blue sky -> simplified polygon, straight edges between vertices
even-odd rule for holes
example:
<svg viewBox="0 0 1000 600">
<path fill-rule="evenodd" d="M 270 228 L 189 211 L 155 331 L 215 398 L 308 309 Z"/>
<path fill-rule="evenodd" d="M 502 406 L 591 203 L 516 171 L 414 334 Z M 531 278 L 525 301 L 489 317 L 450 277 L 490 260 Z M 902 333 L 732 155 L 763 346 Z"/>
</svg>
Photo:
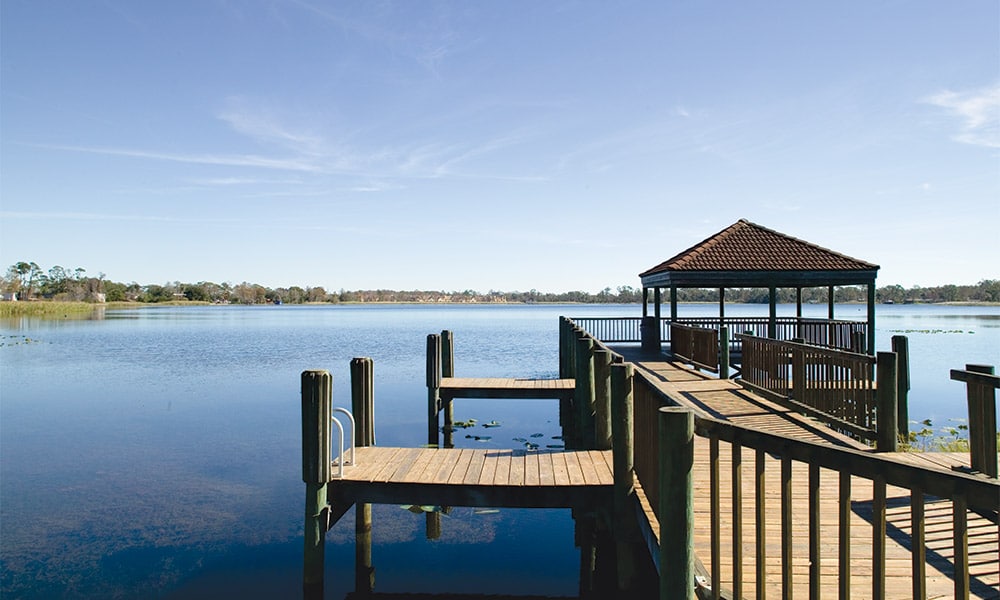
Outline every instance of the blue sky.
<svg viewBox="0 0 1000 600">
<path fill-rule="evenodd" d="M 2 0 L 0 20 L 0 259 L 4 267 L 21 260 L 100 272 L 116 282 L 216 281 L 361 289 L 598 291 L 606 286 L 639 285 L 637 274 L 742 218 L 881 265 L 878 284 L 925 285 L 972 283 L 1000 274 L 1000 3 L 989 1 L 708 2 L 321 2 L 317 0 L 204 0 L 175 2 Z"/>
</svg>

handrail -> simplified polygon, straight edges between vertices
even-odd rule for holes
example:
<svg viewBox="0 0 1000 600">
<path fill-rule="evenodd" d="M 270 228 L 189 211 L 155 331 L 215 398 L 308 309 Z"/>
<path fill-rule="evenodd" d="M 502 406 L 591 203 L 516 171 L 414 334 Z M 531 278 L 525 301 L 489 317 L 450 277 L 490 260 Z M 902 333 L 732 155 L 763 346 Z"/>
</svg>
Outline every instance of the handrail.
<svg viewBox="0 0 1000 600">
<path fill-rule="evenodd" d="M 848 350 L 856 350 L 860 341 L 857 336 L 868 336 L 868 324 L 864 321 L 840 320 L 794 317 L 776 317 L 774 339 L 785 340 L 802 339 L 813 345 Z M 607 343 L 641 343 L 641 317 L 578 317 L 571 320 L 578 326 L 589 331 L 595 337 Z M 672 320 L 668 317 L 660 317 L 660 339 L 664 342 L 670 341 L 670 324 L 675 323 L 690 326 L 718 329 L 727 325 L 734 334 L 750 331 L 758 335 L 767 335 L 770 319 L 766 317 L 682 317 Z M 730 341 L 731 349 L 738 352 L 741 342 L 733 335 Z"/>
<path fill-rule="evenodd" d="M 339 454 L 336 460 L 332 460 L 338 465 L 338 471 L 337 478 L 343 478 L 344 474 L 344 467 L 345 463 L 355 466 L 355 436 L 354 434 L 356 425 L 354 417 L 347 409 L 339 407 L 333 407 L 332 412 L 345 414 L 349 420 L 350 426 L 350 460 L 345 462 L 344 457 L 345 452 L 344 445 L 345 436 L 343 426 L 340 421 L 335 415 L 331 414 L 331 421 L 336 427 L 339 438 Z"/>
<path fill-rule="evenodd" d="M 794 409 L 827 422 L 833 428 L 862 440 L 873 440 L 877 437 L 875 368 L 876 360 L 873 356 L 789 341 L 783 341 L 741 334 L 737 334 L 743 345 L 741 385 L 780 403 L 788 404 Z"/>
<path fill-rule="evenodd" d="M 764 481 L 765 462 L 771 457 L 780 460 L 780 521 L 782 589 L 790 594 L 792 583 L 792 463 L 797 462 L 808 464 L 809 591 L 820 587 L 820 528 L 819 503 L 821 468 L 836 471 L 839 477 L 838 528 L 838 544 L 837 572 L 840 597 L 851 597 L 851 479 L 855 477 L 873 481 L 871 591 L 872 597 L 885 597 L 887 485 L 909 490 L 911 499 L 913 592 L 916 598 L 926 595 L 924 501 L 925 494 L 951 500 L 954 539 L 955 595 L 964 598 L 970 588 L 967 510 L 974 510 L 996 524 L 1000 481 L 939 468 L 923 467 L 893 459 L 891 454 L 878 454 L 856 449 L 790 438 L 698 414 L 693 417 L 695 435 L 709 440 L 710 523 L 691 523 L 696 531 L 710 530 L 712 591 L 721 590 L 723 568 L 733 585 L 733 597 L 742 597 L 743 579 L 752 579 L 757 584 L 757 597 L 763 597 L 766 584 L 767 542 L 764 529 L 773 525 L 764 508 L 766 493 Z M 660 477 L 671 470 L 670 461 L 683 460 L 684 452 L 664 451 L 660 407 L 679 406 L 680 402 L 656 386 L 643 371 L 636 370 L 630 388 L 632 392 L 634 448 L 634 472 L 654 509 L 666 496 Z M 730 506 L 721 505 L 720 484 L 720 441 L 732 445 L 732 502 Z M 745 577 L 742 570 L 743 533 L 744 515 L 753 520 L 757 573 Z M 757 458 L 748 465 L 756 482 L 756 494 L 742 494 L 742 449 L 753 450 Z M 719 561 L 724 536 L 732 544 L 733 560 Z M 732 521 L 728 527 L 720 527 L 723 513 Z M 661 527 L 672 517 L 661 514 Z M 823 577 L 829 576 L 829 566 L 824 566 Z M 754 508 L 743 508 L 749 502 Z"/>
</svg>

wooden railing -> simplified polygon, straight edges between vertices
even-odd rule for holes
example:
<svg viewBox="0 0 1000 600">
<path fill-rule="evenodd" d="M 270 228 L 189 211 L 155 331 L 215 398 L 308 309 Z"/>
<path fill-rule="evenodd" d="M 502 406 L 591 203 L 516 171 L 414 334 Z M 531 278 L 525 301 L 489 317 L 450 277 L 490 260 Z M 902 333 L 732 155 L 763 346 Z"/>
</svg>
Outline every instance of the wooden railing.
<svg viewBox="0 0 1000 600">
<path fill-rule="evenodd" d="M 983 473 L 990 477 L 997 478 L 1000 474 L 1000 466 L 998 462 L 996 391 L 1000 386 L 1000 378 L 994 374 L 995 368 L 991 365 L 967 364 L 965 370 L 951 370 L 951 379 L 965 383 L 967 387 L 970 459 L 972 469 Z"/>
<path fill-rule="evenodd" d="M 813 345 L 857 351 L 865 349 L 864 342 L 867 332 L 867 322 L 790 317 L 782 317 L 775 320 L 775 339 L 782 340 L 802 339 Z M 596 338 L 606 343 L 641 343 L 641 317 L 581 317 L 572 319 L 576 325 L 588 331 Z M 687 326 L 716 329 L 726 326 L 735 334 L 749 334 L 764 337 L 768 335 L 769 317 L 682 317 L 673 322 Z M 660 318 L 660 338 L 664 343 L 671 340 L 670 328 L 672 321 L 668 318 Z M 740 351 L 740 340 L 733 334 L 730 344 L 733 352 Z"/>
<path fill-rule="evenodd" d="M 709 328 L 689 326 L 673 323 L 670 328 L 670 341 L 671 353 L 677 358 L 701 368 L 715 372 L 719 372 L 719 330 Z"/>
<path fill-rule="evenodd" d="M 741 384 L 757 393 L 784 403 L 792 403 L 794 409 L 823 420 L 836 429 L 863 440 L 875 440 L 877 436 L 877 420 L 875 369 L 876 357 L 844 351 L 818 347 L 803 343 L 776 340 L 746 335 L 738 335 L 743 344 Z"/>
<path fill-rule="evenodd" d="M 661 570 L 661 597 L 688 597 L 694 577 L 692 532 L 710 532 L 711 597 L 720 597 L 723 582 L 731 586 L 732 598 L 744 598 L 744 583 L 756 585 L 756 598 L 766 598 L 769 555 L 775 551 L 767 544 L 767 528 L 779 526 L 782 597 L 790 597 L 793 580 L 793 504 L 792 489 L 793 463 L 807 464 L 808 597 L 819 598 L 822 576 L 827 579 L 835 571 L 839 598 L 852 598 L 852 568 L 862 557 L 852 553 L 852 480 L 859 478 L 872 482 L 870 565 L 860 570 L 872 587 L 858 595 L 877 598 L 886 597 L 887 485 L 909 491 L 912 597 L 925 598 L 927 590 L 925 515 L 925 495 L 951 500 L 955 597 L 968 598 L 970 589 L 967 511 L 974 511 L 996 524 L 1000 483 L 982 477 L 915 466 L 884 455 L 785 437 L 706 417 L 676 408 L 677 403 L 637 371 L 631 385 L 634 432 L 634 472 L 660 521 L 660 563 L 677 567 L 666 581 Z M 679 411 L 689 421 L 688 430 L 709 441 L 710 511 L 709 522 L 693 521 L 691 482 L 693 464 L 705 459 L 694 455 L 694 440 L 663 439 L 685 429 L 676 426 Z M 837 537 L 822 540 L 823 545 L 837 544 L 837 561 L 834 570 L 825 564 L 821 571 L 820 506 L 821 469 L 834 471 L 837 478 Z M 721 443 L 729 444 L 731 490 L 723 494 L 720 488 Z M 755 573 L 743 573 L 743 548 L 752 530 Z M 773 488 L 767 485 L 766 463 L 780 459 L 780 469 Z M 743 477 L 753 477 L 755 493 L 749 498 L 742 491 Z M 768 489 L 779 489 L 778 519 L 774 515 Z M 743 469 L 743 448 L 753 450 L 754 464 Z M 723 544 L 731 548 L 731 561 L 719 560 Z M 614 398 L 614 404 L 627 403 L 629 399 Z M 665 413 L 660 408 L 676 407 Z"/>
<path fill-rule="evenodd" d="M 637 343 L 641 341 L 640 328 L 642 317 L 580 317 L 571 319 L 575 325 L 587 331 L 593 337 L 605 343 Z"/>
</svg>

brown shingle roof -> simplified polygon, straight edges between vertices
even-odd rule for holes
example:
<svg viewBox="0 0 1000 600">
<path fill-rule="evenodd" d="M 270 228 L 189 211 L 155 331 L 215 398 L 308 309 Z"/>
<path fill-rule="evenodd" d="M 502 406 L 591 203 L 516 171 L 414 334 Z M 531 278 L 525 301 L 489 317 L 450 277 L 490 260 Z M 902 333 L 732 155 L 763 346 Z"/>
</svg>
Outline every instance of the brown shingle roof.
<svg viewBox="0 0 1000 600">
<path fill-rule="evenodd" d="M 668 271 L 876 271 L 880 266 L 844 255 L 741 219 L 736 223 L 656 266 L 640 274 L 640 277 Z"/>
</svg>

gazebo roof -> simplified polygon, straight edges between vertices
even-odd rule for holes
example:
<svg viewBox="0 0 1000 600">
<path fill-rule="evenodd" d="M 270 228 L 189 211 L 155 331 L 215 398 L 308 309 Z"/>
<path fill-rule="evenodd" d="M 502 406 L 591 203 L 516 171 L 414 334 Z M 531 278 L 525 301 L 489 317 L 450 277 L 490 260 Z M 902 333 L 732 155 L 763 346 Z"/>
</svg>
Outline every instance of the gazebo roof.
<svg viewBox="0 0 1000 600">
<path fill-rule="evenodd" d="M 652 268 L 640 274 L 644 287 L 785 287 L 872 284 L 879 266 L 822 247 L 742 219 L 725 229 Z"/>
</svg>

